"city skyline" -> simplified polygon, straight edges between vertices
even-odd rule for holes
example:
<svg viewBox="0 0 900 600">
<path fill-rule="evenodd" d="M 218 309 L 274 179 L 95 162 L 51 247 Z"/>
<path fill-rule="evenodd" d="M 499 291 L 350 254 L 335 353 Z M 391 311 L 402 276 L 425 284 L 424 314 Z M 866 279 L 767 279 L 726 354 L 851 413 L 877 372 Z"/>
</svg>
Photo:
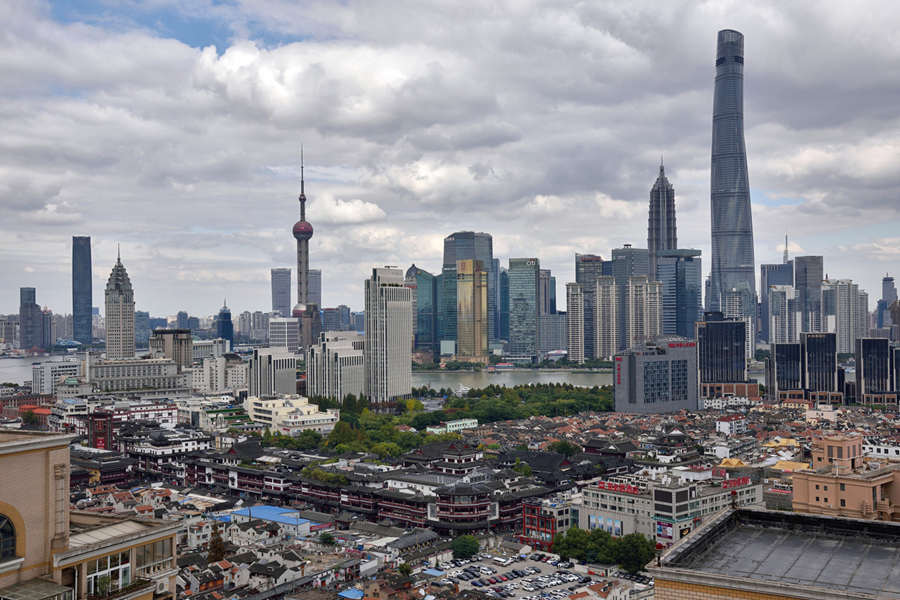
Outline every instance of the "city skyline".
<svg viewBox="0 0 900 600">
<path fill-rule="evenodd" d="M 876 43 L 845 36 L 863 17 L 836 9 L 825 15 L 811 8 L 774 9 L 710 5 L 676 14 L 639 8 L 622 16 L 599 4 L 588 12 L 561 13 L 596 35 L 584 39 L 547 29 L 539 38 L 552 45 L 562 38 L 575 48 L 561 48 L 588 76 L 568 87 L 563 64 L 525 52 L 511 59 L 553 76 L 503 79 L 478 91 L 463 92 L 457 78 L 492 81 L 496 65 L 445 39 L 422 39 L 412 27 L 391 41 L 377 22 L 362 35 L 360 49 L 348 50 L 347 40 L 362 33 L 319 12 L 301 41 L 268 14 L 242 33 L 236 25 L 253 15 L 186 16 L 174 8 L 151 19 L 139 9 L 111 26 L 105 14 L 16 6 L 9 17 L 24 41 L 18 52 L 33 68 L 3 67 L 7 80 L 18 82 L 3 136 L 7 149 L 0 154 L 4 262 L 0 268 L 14 290 L 0 299 L 0 313 L 16 312 L 18 287 L 36 287 L 41 304 L 60 314 L 71 311 L 71 235 L 92 236 L 93 297 L 98 299 L 118 242 L 140 293 L 136 308 L 155 314 L 215 314 L 224 295 L 238 311 L 268 308 L 269 269 L 294 264 L 294 247 L 277 225 L 296 213 L 297 140 L 315 148 L 315 161 L 306 163 L 317 229 L 310 266 L 323 269 L 323 305 L 362 308 L 361 282 L 374 264 L 418 265 L 432 273 L 440 272 L 442 238 L 456 230 L 491 232 L 496 257 L 536 256 L 557 278 L 557 298 L 574 278 L 574 253 L 609 255 L 611 248 L 645 245 L 646 195 L 663 152 L 669 179 L 678 191 L 679 242 L 709 257 L 709 142 L 713 68 L 709 57 L 718 29 L 732 28 L 744 33 L 749 63 L 744 111 L 755 233 L 755 265 L 780 262 L 784 233 L 791 235 L 791 255 L 822 255 L 829 278 L 852 278 L 874 298 L 885 272 L 896 274 L 897 176 L 890 167 L 899 129 L 890 98 L 899 84 L 876 67 L 892 60 Z M 350 117 L 305 91 L 315 56 L 325 68 L 323 78 L 375 107 Z M 186 124 L 162 113 L 154 94 L 163 89 L 186 107 L 198 93 L 211 95 L 192 109 L 193 119 L 224 119 L 221 127 L 185 138 Z M 84 54 L 85 35 L 120 50 L 126 69 L 99 69 Z M 52 69 L 40 60 L 50 35 L 66 48 L 62 61 L 84 77 Z M 383 62 L 364 74 L 347 69 L 341 51 L 361 60 L 369 48 L 383 48 Z M 282 89 L 275 89 L 257 75 L 268 67 L 286 74 Z M 413 24 L 441 16 L 439 9 L 421 5 L 409 15 Z M 195 27 L 189 36 L 171 25 L 176 14 L 212 28 Z M 452 35 L 472 24 L 458 13 L 449 22 Z M 127 49 L 136 39 L 154 48 L 143 57 Z M 826 95 L 815 91 L 837 78 L 846 84 Z M 420 43 L 422 55 L 411 60 L 403 48 Z M 579 64 L 584 49 L 597 51 L 594 63 Z M 533 33 L 538 21 L 510 14 Z M 448 102 L 426 100 L 435 89 L 447 93 Z M 514 40 L 489 40 L 500 54 Z M 245 60 L 249 79 L 241 80 L 234 68 Z M 132 103 L 131 84 L 147 93 Z M 655 40 L 637 33 L 645 21 Z M 831 46 L 809 47 L 817 39 L 830 39 Z M 484 15 L 487 28 L 498 26 L 497 19 Z M 795 99 L 816 96 L 815 107 Z M 172 137 L 162 144 L 159 131 L 169 131 Z M 854 112 L 840 105 L 853 97 Z M 178 73 L 196 73 L 188 83 Z M 406 121 L 384 116 L 406 113 Z M 129 72 L 145 73 L 135 82 Z"/>
</svg>

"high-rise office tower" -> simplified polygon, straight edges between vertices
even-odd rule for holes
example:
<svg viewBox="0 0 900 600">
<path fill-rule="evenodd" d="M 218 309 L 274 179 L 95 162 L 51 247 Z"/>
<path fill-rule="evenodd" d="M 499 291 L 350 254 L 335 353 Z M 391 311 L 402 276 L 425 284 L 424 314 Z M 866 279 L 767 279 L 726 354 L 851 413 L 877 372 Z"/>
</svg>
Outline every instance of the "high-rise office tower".
<svg viewBox="0 0 900 600">
<path fill-rule="evenodd" d="M 189 325 L 189 314 L 185 311 L 179 311 L 176 315 L 176 322 L 175 324 L 177 329 L 191 329 Z"/>
<path fill-rule="evenodd" d="M 764 341 L 771 342 L 770 325 L 769 290 L 770 286 L 790 286 L 793 290 L 794 282 L 794 264 L 791 259 L 779 264 L 760 264 L 760 316 L 759 338 Z"/>
<path fill-rule="evenodd" d="M 697 343 L 699 378 L 700 383 L 731 383 L 748 381 L 746 351 L 747 323 L 742 319 L 725 318 L 721 312 L 706 312 L 703 320 L 697 323 L 696 337 Z"/>
<path fill-rule="evenodd" d="M 193 360 L 193 340 L 190 329 L 155 329 L 149 340 L 149 350 L 154 357 L 163 357 L 173 360 L 178 368 L 178 372 L 191 367 Z"/>
<path fill-rule="evenodd" d="M 657 281 L 652 281 L 645 275 L 630 277 L 626 286 L 626 300 L 628 308 L 627 337 L 626 348 L 633 348 L 653 340 L 660 335 L 661 327 L 661 284 Z"/>
<path fill-rule="evenodd" d="M 493 242 L 491 234 L 481 232 L 462 231 L 451 234 L 444 239 L 443 265 L 442 272 L 444 276 L 440 302 L 441 308 L 439 318 L 441 322 L 442 340 L 455 340 L 457 327 L 455 312 L 457 304 L 455 296 L 456 288 L 456 265 L 458 260 L 478 260 L 482 262 L 483 268 L 488 273 L 488 323 L 489 341 L 496 340 L 497 328 L 496 322 L 499 318 L 497 303 L 499 295 L 497 291 L 499 272 L 499 262 L 494 260 L 492 246 Z"/>
<path fill-rule="evenodd" d="M 636 276 L 649 276 L 649 253 L 648 249 L 634 248 L 629 244 L 625 244 L 622 248 L 612 249 L 612 268 L 617 288 L 617 336 L 618 350 L 627 348 L 628 341 L 629 307 L 627 299 L 627 287 L 630 278 Z"/>
<path fill-rule="evenodd" d="M 800 334 L 802 369 L 802 381 L 805 390 L 812 392 L 838 392 L 837 336 L 833 333 L 811 333 L 805 332 Z"/>
<path fill-rule="evenodd" d="M 556 277 L 551 275 L 550 280 L 549 286 L 550 286 L 549 292 L 550 314 L 557 314 L 557 282 Z"/>
<path fill-rule="evenodd" d="M 590 254 L 575 254 L 575 261 L 576 283 L 581 285 L 584 298 L 584 354 L 586 359 L 599 358 L 603 355 L 598 354 L 594 345 L 596 335 L 594 323 L 595 306 L 594 297 L 597 279 L 604 275 L 603 271 L 604 261 L 601 256 Z"/>
<path fill-rule="evenodd" d="M 802 367 L 802 351 L 800 343 L 785 343 L 771 342 L 770 347 L 770 353 L 766 361 L 766 393 L 770 402 L 777 402 L 781 399 L 780 394 L 787 392 L 798 392 L 798 396 L 802 397 L 803 384 Z"/>
<path fill-rule="evenodd" d="M 272 311 L 277 313 L 283 317 L 287 317 L 291 315 L 291 268 L 271 268 L 271 289 Z"/>
<path fill-rule="evenodd" d="M 117 261 L 112 270 L 105 289 L 106 354 L 107 359 L 114 360 L 135 357 L 135 338 L 134 299 L 133 290 L 129 277 L 120 257 L 117 255 Z"/>
<path fill-rule="evenodd" d="M 551 314 L 551 271 L 548 269 L 541 269 L 539 276 L 539 315 L 547 315 Z"/>
<path fill-rule="evenodd" d="M 35 288 L 27 287 L 22 287 L 20 291 L 19 328 L 19 348 L 26 350 L 30 350 L 36 348 L 43 348 L 43 322 L 41 308 L 36 302 L 36 292 Z"/>
<path fill-rule="evenodd" d="M 289 352 L 294 353 L 298 351 L 300 344 L 300 327 L 298 318 L 292 317 L 284 318 L 275 317 L 268 319 L 267 325 L 269 346 L 283 348 Z"/>
<path fill-rule="evenodd" d="M 487 357 L 488 343 L 487 305 L 488 301 L 487 281 L 488 274 L 480 260 L 465 259 L 457 261 L 457 356 L 467 359 L 482 360 Z"/>
<path fill-rule="evenodd" d="M 800 321 L 799 304 L 796 297 L 796 292 L 792 285 L 768 285 L 766 297 L 766 303 L 769 323 L 766 327 L 769 342 L 778 344 L 795 343 L 799 340 L 799 327 Z"/>
<path fill-rule="evenodd" d="M 406 281 L 414 280 L 416 284 L 415 291 L 415 307 L 414 348 L 419 352 L 430 352 L 436 357 L 439 352 L 439 341 L 437 329 L 437 299 L 438 295 L 437 280 L 435 276 L 413 264 L 406 272 Z"/>
<path fill-rule="evenodd" d="M 656 280 L 662 284 L 662 334 L 675 335 L 686 338 L 692 338 L 695 330 L 695 324 L 702 316 L 702 293 L 701 286 L 702 276 L 700 250 L 690 249 L 673 249 L 669 250 L 659 250 L 656 255 Z"/>
<path fill-rule="evenodd" d="M 75 340 L 83 344 L 90 344 L 92 340 L 92 318 L 91 314 L 92 300 L 92 277 L 91 240 L 90 236 L 72 236 L 72 287 L 73 309 L 73 336 Z"/>
<path fill-rule="evenodd" d="M 248 365 L 248 395 L 252 397 L 261 397 L 279 394 L 297 394 L 297 357 L 284 348 L 266 348 L 254 349 Z"/>
<path fill-rule="evenodd" d="M 584 298 L 582 286 L 575 282 L 571 282 L 566 285 L 567 297 L 567 358 L 570 363 L 581 364 L 585 362 L 584 347 Z"/>
<path fill-rule="evenodd" d="M 534 357 L 538 355 L 539 331 L 538 307 L 540 262 L 538 258 L 509 258 L 510 329 L 509 352 L 513 355 L 527 357 Z"/>
<path fill-rule="evenodd" d="M 41 348 L 49 349 L 55 344 L 55 340 L 53 328 L 53 312 L 47 308 L 41 309 Z"/>
<path fill-rule="evenodd" d="M 733 290 L 741 294 L 743 302 L 743 316 L 756 315 L 755 271 L 752 218 L 743 119 L 743 34 L 733 30 L 723 30 L 718 32 L 711 160 L 711 221 L 712 243 L 710 296 L 707 302 L 707 310 L 723 310 L 722 302 L 725 292 Z"/>
<path fill-rule="evenodd" d="M 648 227 L 649 275 L 651 279 L 656 279 L 656 258 L 659 251 L 677 249 L 675 202 L 674 188 L 665 176 L 664 167 L 661 160 L 659 170 L 659 174 L 651 189 L 650 194 Z"/>
<path fill-rule="evenodd" d="M 351 394 L 357 397 L 365 394 L 364 336 L 356 332 L 330 331 L 321 332 L 318 343 L 311 346 L 306 353 L 307 396 L 329 398 L 342 402 L 346 396 Z"/>
<path fill-rule="evenodd" d="M 505 268 L 499 268 L 498 282 L 499 294 L 498 293 L 499 303 L 498 311 L 499 317 L 499 324 L 498 333 L 500 339 L 509 341 L 509 281 L 508 270 Z"/>
<path fill-rule="evenodd" d="M 309 269 L 308 280 L 308 295 L 309 303 L 322 307 L 322 269 Z"/>
<path fill-rule="evenodd" d="M 614 276 L 603 275 L 596 278 L 594 285 L 595 291 L 593 298 L 593 342 L 594 354 L 593 358 L 602 359 L 611 359 L 616 353 L 619 346 L 618 339 L 619 307 L 617 286 Z"/>
<path fill-rule="evenodd" d="M 800 325 L 801 331 L 808 332 L 822 331 L 822 283 L 824 276 L 823 256 L 794 256 L 794 286 L 796 290 L 801 312 L 801 321 Z"/>
<path fill-rule="evenodd" d="M 301 148 L 301 190 L 298 198 L 300 205 L 300 220 L 295 223 L 292 229 L 293 235 L 297 243 L 297 303 L 292 311 L 291 316 L 299 319 L 300 333 L 300 344 L 305 348 L 317 340 L 321 329 L 321 317 L 318 303 L 310 295 L 309 242 L 313 235 L 313 227 L 306 220 L 305 206 L 306 202 L 303 157 Z"/>
<path fill-rule="evenodd" d="M 136 347 L 140 348 L 144 348 L 148 347 L 151 331 L 149 311 L 135 311 L 135 339 Z"/>
<path fill-rule="evenodd" d="M 859 403 L 880 403 L 884 395 L 898 390 L 892 388 L 892 357 L 890 340 L 883 338 L 873 338 L 863 337 L 857 339 L 855 348 L 856 374 L 856 398 Z"/>
<path fill-rule="evenodd" d="M 365 359 L 366 393 L 374 409 L 382 412 L 392 410 L 398 400 L 408 398 L 411 393 L 411 351 L 412 325 L 411 290 L 404 286 L 404 272 L 398 268 L 387 267 L 373 268 L 371 277 L 365 281 Z"/>
<path fill-rule="evenodd" d="M 417 290 L 418 284 L 416 278 L 407 271 L 404 282 L 404 285 L 411 290 L 411 315 L 412 337 L 410 341 L 412 349 L 415 350 L 415 338 L 417 331 Z"/>
<path fill-rule="evenodd" d="M 223 306 L 218 313 L 215 320 L 215 327 L 217 337 L 227 340 L 228 344 L 229 350 L 233 350 L 234 346 L 234 329 L 230 310 L 227 306 L 227 302 L 223 302 Z"/>
<path fill-rule="evenodd" d="M 881 297 L 876 304 L 875 327 L 880 328 L 890 328 L 895 325 L 900 325 L 900 323 L 895 323 L 890 312 L 890 308 L 893 303 L 897 302 L 898 296 L 893 277 L 886 274 L 882 281 L 882 293 Z M 897 340 L 896 335 L 891 335 L 891 339 Z"/>
</svg>

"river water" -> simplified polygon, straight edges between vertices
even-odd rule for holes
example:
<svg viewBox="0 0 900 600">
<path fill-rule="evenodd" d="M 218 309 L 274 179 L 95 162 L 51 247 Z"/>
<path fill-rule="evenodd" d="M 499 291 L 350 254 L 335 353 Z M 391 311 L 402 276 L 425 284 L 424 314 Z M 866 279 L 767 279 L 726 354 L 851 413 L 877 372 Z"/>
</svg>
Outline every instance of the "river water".
<svg viewBox="0 0 900 600">
<path fill-rule="evenodd" d="M 19 384 L 25 384 L 30 385 L 32 380 L 32 363 L 56 362 L 66 360 L 74 360 L 74 356 L 57 355 L 57 356 L 36 357 L 22 358 L 0 358 L 0 383 L 9 382 Z"/>
</svg>

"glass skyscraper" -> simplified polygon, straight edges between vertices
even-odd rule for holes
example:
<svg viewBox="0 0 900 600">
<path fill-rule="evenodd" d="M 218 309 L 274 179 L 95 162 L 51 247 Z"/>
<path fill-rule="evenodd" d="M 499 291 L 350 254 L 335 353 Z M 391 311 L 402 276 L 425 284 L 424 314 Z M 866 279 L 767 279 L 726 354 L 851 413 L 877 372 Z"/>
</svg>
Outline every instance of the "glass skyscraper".
<svg viewBox="0 0 900 600">
<path fill-rule="evenodd" d="M 234 343 L 234 332 L 230 309 L 224 303 L 216 318 L 216 336 L 229 341 L 229 349 L 233 351 Z"/>
<path fill-rule="evenodd" d="M 509 278 L 507 269 L 501 268 L 499 271 L 498 281 L 499 295 L 499 307 L 498 311 L 499 317 L 499 338 L 505 340 L 509 341 Z"/>
<path fill-rule="evenodd" d="M 671 250 L 658 250 L 656 257 L 657 263 L 656 267 L 657 279 L 662 285 L 662 334 L 675 335 L 687 338 L 693 338 L 695 331 L 695 324 L 701 317 L 702 276 L 700 250 L 692 249 L 675 249 Z"/>
<path fill-rule="evenodd" d="M 719 312 L 707 312 L 704 316 L 704 321 L 696 323 L 696 333 L 699 377 L 701 383 L 730 383 L 747 381 L 746 340 L 746 321 L 738 319 L 727 319 Z"/>
<path fill-rule="evenodd" d="M 612 263 L 605 262 L 600 255 L 575 253 L 575 261 L 576 283 L 581 285 L 583 301 L 583 353 L 585 359 L 601 358 L 595 347 L 595 326 L 594 319 L 596 296 L 596 285 L 598 278 L 606 274 L 604 270 L 604 265 Z"/>
<path fill-rule="evenodd" d="M 90 236 L 72 236 L 72 287 L 73 309 L 73 338 L 83 344 L 90 344 L 92 340 L 92 277 L 91 240 Z"/>
<path fill-rule="evenodd" d="M 760 264 L 760 338 L 765 341 L 770 342 L 774 341 L 771 336 L 769 319 L 770 315 L 769 287 L 774 285 L 785 286 L 794 286 L 794 266 L 793 261 L 787 261 L 779 264 Z"/>
<path fill-rule="evenodd" d="M 712 241 L 710 294 L 707 299 L 707 309 L 713 311 L 725 310 L 724 297 L 727 292 L 738 292 L 743 302 L 743 316 L 756 316 L 756 294 L 752 218 L 746 152 L 743 127 L 743 34 L 733 30 L 723 30 L 718 33 L 711 158 L 711 223 Z"/>
<path fill-rule="evenodd" d="M 536 357 L 538 353 L 539 327 L 538 313 L 540 264 L 538 258 L 510 258 L 508 275 L 509 281 L 509 353 L 518 356 L 527 356 Z"/>
<path fill-rule="evenodd" d="M 441 325 L 442 340 L 456 340 L 456 270 L 457 260 L 480 260 L 487 272 L 488 318 L 488 331 L 489 341 L 496 339 L 499 332 L 497 322 L 499 318 L 497 307 L 499 297 L 498 290 L 499 262 L 493 260 L 492 237 L 489 233 L 466 231 L 460 231 L 447 236 L 444 240 L 443 269 L 444 280 L 441 293 L 448 295 L 440 300 L 441 310 L 440 318 L 448 321 Z M 452 269 L 452 276 L 448 275 Z"/>
<path fill-rule="evenodd" d="M 437 303 L 438 289 L 437 285 L 439 278 L 413 264 L 406 272 L 406 280 L 414 279 L 416 283 L 414 305 L 416 313 L 415 317 L 414 346 L 417 351 L 432 352 L 436 358 L 439 354 L 439 339 L 437 329 Z"/>
</svg>

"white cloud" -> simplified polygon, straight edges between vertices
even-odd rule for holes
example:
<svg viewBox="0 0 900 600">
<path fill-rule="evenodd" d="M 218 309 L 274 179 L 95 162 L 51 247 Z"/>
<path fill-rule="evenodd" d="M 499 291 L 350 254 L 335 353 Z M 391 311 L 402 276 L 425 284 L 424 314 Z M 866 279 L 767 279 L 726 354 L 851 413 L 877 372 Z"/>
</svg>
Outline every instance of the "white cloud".
<svg viewBox="0 0 900 600">
<path fill-rule="evenodd" d="M 386 214 L 376 203 L 358 199 L 342 200 L 326 194 L 309 202 L 309 210 L 314 212 L 316 221 L 320 222 L 337 224 L 356 223 L 361 223 L 380 220 L 384 218 Z"/>
</svg>

